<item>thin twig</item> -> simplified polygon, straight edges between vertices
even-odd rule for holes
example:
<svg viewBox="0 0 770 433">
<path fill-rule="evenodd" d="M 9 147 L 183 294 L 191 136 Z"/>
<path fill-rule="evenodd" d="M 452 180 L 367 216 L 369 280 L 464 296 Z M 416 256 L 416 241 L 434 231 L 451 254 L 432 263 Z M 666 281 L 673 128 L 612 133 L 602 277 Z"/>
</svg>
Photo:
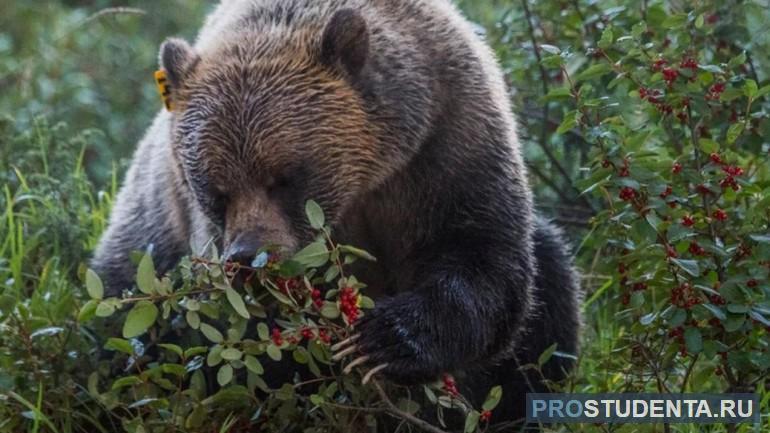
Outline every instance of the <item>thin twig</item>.
<svg viewBox="0 0 770 433">
<path fill-rule="evenodd" d="M 387 406 L 386 411 L 391 415 L 406 421 L 426 431 L 434 433 L 449 433 L 407 412 L 401 410 L 391 401 L 378 381 L 374 380 L 372 381 L 381 399 Z"/>
</svg>

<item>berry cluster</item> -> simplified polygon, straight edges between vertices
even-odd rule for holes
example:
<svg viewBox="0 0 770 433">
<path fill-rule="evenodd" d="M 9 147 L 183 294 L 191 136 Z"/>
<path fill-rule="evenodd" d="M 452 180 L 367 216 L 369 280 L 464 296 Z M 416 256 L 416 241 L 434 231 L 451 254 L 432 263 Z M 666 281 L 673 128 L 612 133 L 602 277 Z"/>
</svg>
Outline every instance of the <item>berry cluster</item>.
<svg viewBox="0 0 770 433">
<path fill-rule="evenodd" d="M 318 334 L 318 338 L 322 343 L 326 344 L 330 344 L 332 339 L 330 334 L 324 329 L 320 329 Z"/>
<path fill-rule="evenodd" d="M 692 286 L 687 282 L 685 282 L 680 285 L 672 289 L 671 294 L 670 303 L 678 307 L 685 309 L 689 309 L 696 305 L 703 303 L 703 300 L 693 291 Z"/>
<path fill-rule="evenodd" d="M 626 186 L 628 187 L 624 187 L 620 190 L 619 197 L 620 199 L 624 201 L 630 201 L 636 198 L 637 194 L 636 190 L 634 188 L 630 187 Z"/>
<path fill-rule="evenodd" d="M 311 295 L 312 301 L 315 306 L 315 307 L 320 309 L 323 305 L 323 301 L 322 294 L 320 290 L 316 288 L 313 288 L 312 292 L 311 290 Z"/>
<path fill-rule="evenodd" d="M 347 319 L 348 323 L 352 323 L 356 322 L 360 314 L 360 295 L 351 287 L 344 287 L 340 293 L 340 310 Z"/>
<path fill-rule="evenodd" d="M 712 85 L 705 96 L 706 100 L 719 100 L 722 93 L 726 90 L 726 86 L 724 82 L 719 82 Z"/>
<path fill-rule="evenodd" d="M 445 374 L 443 378 L 443 390 L 451 396 L 455 397 L 459 396 L 459 392 L 457 388 L 456 383 L 453 377 L 449 374 Z"/>
<path fill-rule="evenodd" d="M 695 241 L 691 241 L 688 250 L 692 255 L 697 256 L 703 256 L 707 254 L 704 248 L 701 246 Z"/>
<path fill-rule="evenodd" d="M 272 342 L 277 346 L 281 346 L 283 343 L 283 337 L 279 328 L 276 327 L 272 329 L 271 338 Z"/>
<path fill-rule="evenodd" d="M 712 216 L 717 220 L 721 222 L 727 221 L 728 217 L 728 216 L 727 212 L 722 209 L 718 209 L 713 212 Z"/>
</svg>

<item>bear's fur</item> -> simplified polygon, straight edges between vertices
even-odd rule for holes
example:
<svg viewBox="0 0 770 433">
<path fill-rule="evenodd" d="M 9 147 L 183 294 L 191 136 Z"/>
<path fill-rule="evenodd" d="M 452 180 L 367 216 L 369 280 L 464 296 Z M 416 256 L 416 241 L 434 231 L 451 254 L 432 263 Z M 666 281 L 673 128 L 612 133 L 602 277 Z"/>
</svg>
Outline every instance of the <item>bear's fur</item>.
<svg viewBox="0 0 770 433">
<path fill-rule="evenodd" d="M 387 363 L 381 374 L 394 382 L 413 384 L 434 380 L 446 371 L 457 375 L 460 388 L 479 404 L 491 385 L 504 385 L 503 402 L 494 415 L 495 422 L 520 417 L 526 390 L 543 390 L 538 377 L 521 377 L 516 365 L 534 362 L 543 350 L 555 342 L 561 352 L 576 353 L 579 323 L 579 286 L 565 242 L 557 230 L 534 215 L 531 193 L 502 73 L 489 49 L 448 0 L 225 0 L 208 18 L 194 46 L 176 38 L 164 42 L 159 59 L 170 81 L 173 112 L 160 112 L 138 149 L 92 264 L 113 293 L 131 286 L 134 270 L 128 258 L 130 251 L 152 248 L 160 272 L 171 268 L 184 253 L 197 252 L 211 237 L 232 259 L 248 259 L 260 245 L 277 243 L 290 252 L 310 241 L 312 234 L 303 214 L 305 200 L 313 199 L 321 204 L 340 241 L 367 249 L 380 260 L 355 272 L 370 285 L 366 293 L 376 298 L 377 306 L 359 324 L 358 353 L 368 355 L 368 368 Z M 546 367 L 547 379 L 559 379 L 571 362 L 555 356 Z"/>
</svg>

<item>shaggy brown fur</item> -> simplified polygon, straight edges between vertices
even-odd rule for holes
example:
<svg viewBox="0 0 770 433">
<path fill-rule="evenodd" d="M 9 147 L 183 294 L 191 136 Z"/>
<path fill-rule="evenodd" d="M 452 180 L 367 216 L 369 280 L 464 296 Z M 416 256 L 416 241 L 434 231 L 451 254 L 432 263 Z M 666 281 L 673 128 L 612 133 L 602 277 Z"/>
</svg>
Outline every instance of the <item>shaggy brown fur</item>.
<svg viewBox="0 0 770 433">
<path fill-rule="evenodd" d="M 362 335 L 357 351 L 369 357 L 369 367 L 387 363 L 383 376 L 401 383 L 423 383 L 451 371 L 466 379 L 460 386 L 476 400 L 483 399 L 489 385 L 503 384 L 505 398 L 495 420 L 508 420 L 519 416 L 527 382 L 516 370 L 517 361 L 530 362 L 555 341 L 563 352 L 577 352 L 579 288 L 560 234 L 533 215 L 531 194 L 502 74 L 491 52 L 448 0 L 231 0 L 223 3 L 208 19 L 194 47 L 172 38 L 162 46 L 160 58 L 173 90 L 174 113 L 160 113 L 138 150 L 93 263 L 114 291 L 130 287 L 132 272 L 127 253 L 154 245 L 153 253 L 162 271 L 173 265 L 179 257 L 213 239 L 234 259 L 248 259 L 260 245 L 276 243 L 293 252 L 313 235 L 302 213 L 306 199 L 319 201 L 340 240 L 368 249 L 380 259 L 377 264 L 357 272 L 372 285 L 367 293 L 377 298 L 377 307 L 357 326 Z M 570 363 L 556 358 L 549 366 L 549 379 L 557 379 Z"/>
</svg>

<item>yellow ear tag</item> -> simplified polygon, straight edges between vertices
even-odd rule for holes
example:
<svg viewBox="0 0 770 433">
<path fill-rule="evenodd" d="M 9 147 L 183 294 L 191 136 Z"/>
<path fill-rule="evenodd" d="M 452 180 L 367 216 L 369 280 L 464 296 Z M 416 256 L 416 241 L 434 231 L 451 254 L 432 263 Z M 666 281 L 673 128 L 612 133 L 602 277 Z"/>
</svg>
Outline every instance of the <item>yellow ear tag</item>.
<svg viewBox="0 0 770 433">
<path fill-rule="evenodd" d="M 170 86 L 168 80 L 166 71 L 161 69 L 154 72 L 154 76 L 161 99 L 165 107 L 168 111 L 172 111 L 171 95 Z"/>
</svg>

